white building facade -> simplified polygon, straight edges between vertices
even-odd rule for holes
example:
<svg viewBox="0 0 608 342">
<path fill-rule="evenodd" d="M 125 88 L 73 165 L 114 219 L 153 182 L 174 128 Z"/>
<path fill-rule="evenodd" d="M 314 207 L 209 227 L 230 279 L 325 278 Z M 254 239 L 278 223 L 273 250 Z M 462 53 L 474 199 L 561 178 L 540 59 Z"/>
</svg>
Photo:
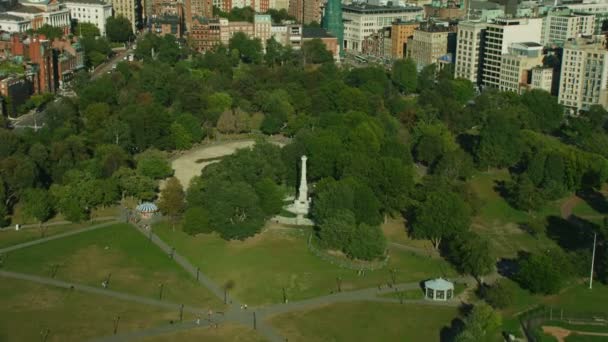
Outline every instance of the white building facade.
<svg viewBox="0 0 608 342">
<path fill-rule="evenodd" d="M 344 42 L 338 42 L 341 48 L 352 51 L 358 52 L 362 52 L 362 43 L 366 37 L 371 35 L 386 27 L 391 27 L 392 23 L 397 20 L 406 21 L 420 20 L 424 15 L 424 10 L 420 7 L 408 6 L 410 7 L 377 6 L 365 4 L 353 4 L 349 5 L 342 5 L 342 12 L 344 24 Z"/>
<path fill-rule="evenodd" d="M 481 83 L 481 66 L 482 60 L 480 60 L 482 49 L 483 37 L 487 24 L 483 22 L 479 22 L 465 21 L 458 24 L 455 70 L 455 77 L 468 79 L 475 84 Z"/>
<path fill-rule="evenodd" d="M 70 12 L 71 18 L 79 23 L 90 23 L 96 26 L 99 30 L 102 36 L 106 36 L 106 22 L 108 18 L 112 16 L 112 5 L 99 0 L 66 0 L 65 3 L 66 7 Z"/>
<path fill-rule="evenodd" d="M 3 13 L 0 13 L 0 31 L 3 31 L 13 33 L 25 32 L 31 28 L 31 21 L 26 19 L 22 17 L 17 16 Z"/>
<path fill-rule="evenodd" d="M 571 40 L 564 45 L 562 59 L 558 100 L 560 104 L 575 110 L 587 110 L 591 105 L 598 104 L 607 107 L 608 55 L 608 50 L 604 48 L 605 40 L 604 36 L 596 36 L 591 38 L 580 38 Z"/>
<path fill-rule="evenodd" d="M 547 16 L 543 18 L 543 25 L 542 44 L 546 46 L 562 46 L 568 39 L 577 37 L 581 35 L 592 35 L 595 31 L 595 16 L 591 14 L 581 14 L 565 12 L 550 12 Z"/>
<path fill-rule="evenodd" d="M 542 22 L 542 18 L 522 18 L 516 19 L 500 18 L 487 25 L 484 42 L 484 58 L 482 70 L 482 86 L 499 88 L 500 84 L 500 78 L 502 55 L 509 53 L 509 47 L 514 43 L 522 42 L 541 43 Z"/>
</svg>

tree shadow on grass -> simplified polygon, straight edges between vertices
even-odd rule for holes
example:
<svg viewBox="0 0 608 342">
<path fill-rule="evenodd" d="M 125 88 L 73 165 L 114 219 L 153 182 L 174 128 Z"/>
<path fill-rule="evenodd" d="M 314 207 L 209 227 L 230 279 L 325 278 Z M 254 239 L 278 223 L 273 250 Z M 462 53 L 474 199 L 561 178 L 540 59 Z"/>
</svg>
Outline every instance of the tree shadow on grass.
<svg viewBox="0 0 608 342">
<path fill-rule="evenodd" d="M 451 321 L 451 322 L 450 326 L 444 326 L 440 331 L 440 341 L 443 342 L 450 342 L 454 341 L 456 337 L 464 328 L 464 323 L 460 318 L 456 318 Z"/>
<path fill-rule="evenodd" d="M 549 216 L 547 219 L 547 227 L 546 231 L 549 238 L 555 241 L 558 245 L 566 250 L 571 251 L 589 247 L 589 241 L 593 239 L 593 233 L 598 227 L 594 224 L 582 218 L 573 215 L 567 220 L 557 216 Z"/>
<path fill-rule="evenodd" d="M 576 193 L 581 198 L 592 208 L 599 213 L 604 214 L 608 214 L 608 201 L 604 195 L 600 192 L 593 190 L 582 190 Z"/>
</svg>

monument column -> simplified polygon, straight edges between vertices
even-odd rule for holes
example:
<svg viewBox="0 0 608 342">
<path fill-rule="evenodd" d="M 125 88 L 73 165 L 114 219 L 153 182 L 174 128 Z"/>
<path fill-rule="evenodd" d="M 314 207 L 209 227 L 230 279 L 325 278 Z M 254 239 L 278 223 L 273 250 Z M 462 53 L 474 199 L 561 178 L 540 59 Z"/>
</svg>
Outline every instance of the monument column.
<svg viewBox="0 0 608 342">
<path fill-rule="evenodd" d="M 301 176 L 299 188 L 299 194 L 298 201 L 302 203 L 307 203 L 308 201 L 307 177 L 306 170 L 306 164 L 307 158 L 304 154 L 301 158 Z"/>
</svg>

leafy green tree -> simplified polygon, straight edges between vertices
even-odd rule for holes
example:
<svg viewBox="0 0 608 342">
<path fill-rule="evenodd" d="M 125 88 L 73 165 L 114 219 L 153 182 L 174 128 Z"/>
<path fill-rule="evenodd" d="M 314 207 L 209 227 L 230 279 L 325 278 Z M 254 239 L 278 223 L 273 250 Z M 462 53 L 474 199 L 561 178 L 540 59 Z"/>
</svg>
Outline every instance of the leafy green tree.
<svg viewBox="0 0 608 342">
<path fill-rule="evenodd" d="M 518 261 L 519 268 L 515 280 L 524 288 L 529 290 L 534 293 L 551 294 L 557 293 L 565 284 L 568 279 L 572 276 L 573 272 L 571 263 L 567 256 L 559 249 L 555 249 L 547 251 L 520 257 Z"/>
<path fill-rule="evenodd" d="M 91 23 L 80 22 L 74 28 L 72 33 L 77 36 L 82 37 L 88 37 L 86 38 L 96 37 L 100 36 L 100 32 L 96 25 L 95 25 Z"/>
<path fill-rule="evenodd" d="M 433 169 L 433 173 L 438 175 L 447 179 L 457 179 L 466 180 L 471 177 L 474 171 L 474 165 L 472 157 L 461 149 L 459 148 L 453 151 L 443 154 L 439 159 Z"/>
<path fill-rule="evenodd" d="M 153 179 L 162 179 L 170 176 L 174 173 L 168 161 L 165 153 L 155 149 L 148 149 L 135 157 L 137 164 L 137 173 Z"/>
<path fill-rule="evenodd" d="M 53 201 L 48 191 L 40 188 L 33 188 L 25 190 L 21 200 L 25 214 L 30 217 L 36 219 L 39 223 L 41 225 L 52 217 L 54 209 L 53 206 Z"/>
<path fill-rule="evenodd" d="M 267 66 L 272 67 L 276 65 L 280 65 L 283 61 L 284 55 L 284 49 L 282 45 L 275 40 L 274 36 L 266 41 L 266 52 L 264 55 L 264 60 Z"/>
<path fill-rule="evenodd" d="M 514 284 L 509 281 L 503 279 L 497 281 L 493 284 L 483 290 L 483 297 L 493 308 L 498 309 L 502 309 L 506 308 L 512 304 L 513 300 L 516 296 L 516 289 Z"/>
<path fill-rule="evenodd" d="M 110 176 L 121 167 L 128 167 L 131 162 L 130 156 L 119 146 L 115 145 L 99 145 L 95 153 L 96 158 L 99 164 L 100 171 L 102 176 L 106 178 Z"/>
<path fill-rule="evenodd" d="M 509 190 L 509 199 L 511 204 L 515 207 L 522 210 L 532 211 L 538 209 L 543 205 L 544 201 L 541 194 L 526 174 L 518 175 L 516 182 L 512 183 Z"/>
<path fill-rule="evenodd" d="M 115 17 L 108 17 L 106 24 L 106 35 L 110 41 L 123 43 L 128 41 L 134 37 L 132 28 L 132 24 L 128 19 L 123 16 L 119 16 Z"/>
<path fill-rule="evenodd" d="M 336 211 L 319 225 L 318 235 L 324 247 L 330 249 L 341 250 L 348 246 L 356 231 L 357 226 L 354 214 L 350 211 L 341 209 Z"/>
<path fill-rule="evenodd" d="M 437 250 L 443 238 L 466 231 L 469 227 L 471 220 L 471 209 L 458 195 L 449 191 L 436 191 L 429 193 L 424 203 L 423 201 L 416 210 L 412 226 L 412 232 L 416 238 L 429 238 Z"/>
<path fill-rule="evenodd" d="M 557 98 L 551 95 L 550 93 L 543 90 L 533 89 L 522 94 L 521 99 L 522 103 L 527 106 L 531 114 L 527 121 L 527 125 L 529 128 L 547 133 L 551 133 L 558 129 L 562 123 L 564 116 L 564 108 L 558 103 Z"/>
<path fill-rule="evenodd" d="M 183 231 L 191 235 L 195 235 L 201 233 L 210 233 L 211 231 L 209 224 L 209 215 L 205 208 L 198 206 L 194 206 L 187 209 L 184 214 L 184 218 L 182 226 Z"/>
<path fill-rule="evenodd" d="M 424 66 L 418 76 L 417 83 L 418 81 L 417 89 L 419 93 L 424 91 L 433 89 L 435 86 L 436 79 L 437 67 L 435 63 Z"/>
<path fill-rule="evenodd" d="M 268 217 L 274 215 L 279 214 L 283 205 L 283 195 L 281 190 L 272 180 L 268 178 L 264 178 L 255 184 L 255 190 L 260 200 L 260 207 Z"/>
<path fill-rule="evenodd" d="M 372 226 L 362 223 L 356 227 L 353 235 L 348 243 L 344 248 L 344 251 L 349 257 L 364 260 L 373 260 L 381 257 L 385 254 L 386 248 L 386 239 L 381 229 L 377 226 Z"/>
<path fill-rule="evenodd" d="M 263 224 L 265 215 L 259 204 L 259 199 L 254 190 L 249 184 L 242 182 L 227 183 L 219 181 L 209 185 L 208 194 L 210 197 L 205 206 L 209 214 L 209 222 L 211 229 L 218 232 L 222 238 L 229 240 L 232 239 L 239 239 L 241 240 L 254 235 L 259 232 Z"/>
<path fill-rule="evenodd" d="M 250 39 L 245 33 L 241 32 L 237 32 L 230 38 L 229 43 L 229 49 L 232 51 L 238 51 L 239 58 L 245 63 L 250 64 L 250 63 L 257 64 L 261 62 L 263 57 L 261 41 L 257 38 Z"/>
<path fill-rule="evenodd" d="M 457 149 L 457 145 L 453 136 L 446 126 L 440 123 L 434 124 L 419 123 L 415 128 L 415 136 L 414 155 L 418 161 L 431 166 L 435 164 L 435 162 L 445 154 L 448 154 Z"/>
<path fill-rule="evenodd" d="M 495 112 L 489 115 L 487 122 L 481 130 L 479 136 L 479 143 L 476 148 L 475 154 L 477 161 L 481 167 L 506 167 L 514 165 L 519 159 L 521 154 L 522 146 L 521 138 L 519 128 L 514 118 L 508 116 L 508 113 L 499 112 Z"/>
<path fill-rule="evenodd" d="M 29 157 L 19 154 L 15 154 L 0 161 L 0 177 L 4 180 L 6 197 L 8 199 L 18 199 L 23 192 L 28 188 L 33 187 L 37 181 L 39 176 L 37 166 Z"/>
<path fill-rule="evenodd" d="M 34 31 L 34 33 L 41 34 L 45 36 L 48 39 L 52 41 L 58 38 L 59 38 L 63 37 L 64 33 L 62 28 L 58 27 L 55 27 L 48 24 L 44 24 L 44 25 Z"/>
<path fill-rule="evenodd" d="M 186 128 L 185 128 L 180 124 L 175 122 L 170 125 L 171 138 L 173 141 L 173 145 L 175 149 L 182 150 L 186 150 L 192 148 L 193 139 Z"/>
<path fill-rule="evenodd" d="M 333 61 L 333 57 L 331 52 L 327 48 L 321 39 L 316 38 L 307 41 L 303 43 L 301 48 L 303 61 L 303 64 L 321 64 L 331 62 Z"/>
<path fill-rule="evenodd" d="M 193 142 L 199 142 L 204 138 L 204 133 L 202 129 L 200 120 L 196 118 L 190 114 L 186 113 L 180 115 L 176 118 L 175 122 L 183 127 L 191 137 Z"/>
<path fill-rule="evenodd" d="M 134 170 L 126 168 L 121 168 L 113 174 L 112 178 L 116 180 L 118 184 L 123 196 L 132 196 L 141 200 L 153 200 L 156 196 L 157 182 L 153 179 L 144 175 L 135 172 Z"/>
<path fill-rule="evenodd" d="M 455 341 L 458 342 L 486 342 L 495 341 L 500 328 L 502 324 L 502 320 L 501 315 L 486 304 L 481 303 L 474 306 L 471 312 L 467 316 L 464 321 L 465 325 L 463 330 L 457 335 Z"/>
<path fill-rule="evenodd" d="M 172 177 L 167 180 L 164 187 L 161 191 L 158 203 L 159 210 L 165 215 L 169 216 L 172 222 L 173 230 L 177 220 L 186 208 L 185 195 L 182 185 L 176 177 Z"/>
<path fill-rule="evenodd" d="M 448 243 L 449 255 L 450 261 L 462 272 L 471 275 L 482 285 L 482 276 L 489 274 L 494 270 L 494 260 L 491 255 L 491 249 L 489 241 L 472 232 L 456 234 Z"/>
<path fill-rule="evenodd" d="M 415 92 L 417 85 L 417 70 L 415 62 L 410 58 L 404 60 L 402 59 L 397 60 L 393 63 L 392 72 L 392 80 L 393 82 L 401 92 L 408 94 Z"/>
</svg>

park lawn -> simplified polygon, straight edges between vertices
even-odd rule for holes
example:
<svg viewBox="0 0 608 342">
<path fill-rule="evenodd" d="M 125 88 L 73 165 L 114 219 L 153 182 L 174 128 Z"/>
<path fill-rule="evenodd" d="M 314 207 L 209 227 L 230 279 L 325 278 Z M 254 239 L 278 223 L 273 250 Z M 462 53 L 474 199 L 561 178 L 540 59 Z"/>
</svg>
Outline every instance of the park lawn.
<svg viewBox="0 0 608 342">
<path fill-rule="evenodd" d="M 303 230 L 266 230 L 262 233 L 243 241 L 225 241 L 215 234 L 200 234 L 196 236 L 190 236 L 178 230 L 172 231 L 167 224 L 159 224 L 153 228 L 159 236 L 220 285 L 231 281 L 235 284 L 232 290 L 233 295 L 241 301 L 250 305 L 276 303 L 283 301 L 283 287 L 289 300 L 297 300 L 329 294 L 337 289 L 337 278 L 341 277 L 341 288 L 345 290 L 374 287 L 381 283 L 388 283 L 391 279 L 389 270 L 396 269 L 396 282 L 416 282 L 438 276 L 450 277 L 456 275 L 447 263 L 440 259 L 433 259 L 394 249 L 390 249 L 390 258 L 386 268 L 375 271 L 366 271 L 364 276 L 357 275 L 357 271 L 341 268 L 321 259 L 310 252 L 307 246 L 308 233 Z"/>
<path fill-rule="evenodd" d="M 255 330 L 244 327 L 244 326 L 231 323 L 219 325 L 217 328 L 213 327 L 202 327 L 174 333 L 152 337 L 145 338 L 137 340 L 139 342 L 195 342 L 201 341 L 210 342 L 222 342 L 226 341 L 247 342 L 261 342 L 266 340 L 255 331 Z"/>
<path fill-rule="evenodd" d="M 56 276 L 59 279 L 95 286 L 99 286 L 111 272 L 109 289 L 154 298 L 160 297 L 160 284 L 163 283 L 163 300 L 203 307 L 208 306 L 217 307 L 221 306 L 221 302 L 183 270 L 166 254 L 150 242 L 132 227 L 126 224 L 117 224 L 108 227 L 51 241 L 38 245 L 10 252 L 5 261 L 5 268 L 18 272 L 50 276 L 54 265 L 59 265 Z"/>
<path fill-rule="evenodd" d="M 81 341 L 96 337 L 112 335 L 114 327 L 114 319 L 119 315 L 118 333 L 148 328 L 160 324 L 168 324 L 170 320 L 177 320 L 180 313 L 145 305 L 119 300 L 114 298 L 65 289 L 42 285 L 26 281 L 3 278 L 0 282 L 0 291 L 2 295 L 0 315 L 0 341 L 38 341 L 42 340 L 41 331 L 50 330 L 47 341 Z M 185 314 L 187 319 L 193 319 L 189 314 Z"/>
<path fill-rule="evenodd" d="M 444 328 L 450 328 L 452 320 L 458 317 L 458 309 L 453 307 L 433 305 L 423 305 L 363 302 L 349 302 L 329 305 L 309 310 L 289 313 L 270 317 L 269 322 L 276 327 L 291 341 L 440 341 Z"/>
<path fill-rule="evenodd" d="M 478 172 L 472 177 L 470 184 L 477 195 L 481 204 L 478 215 L 473 219 L 472 230 L 489 239 L 492 245 L 492 250 L 496 258 L 512 258 L 517 256 L 517 252 L 521 250 L 532 252 L 538 250 L 554 247 L 556 243 L 543 235 L 536 239 L 519 227 L 532 219 L 534 214 L 540 217 L 546 217 L 552 215 L 560 216 L 560 207 L 562 200 L 551 202 L 535 214 L 530 213 L 513 208 L 495 189 L 498 182 L 511 180 L 507 169 L 494 169 L 486 172 Z"/>
<path fill-rule="evenodd" d="M 585 335 L 573 333 L 565 338 L 565 342 L 604 342 L 608 340 L 608 336 L 601 336 Z"/>
<path fill-rule="evenodd" d="M 544 304 L 557 310 L 564 310 L 564 316 L 570 316 L 570 315 L 587 317 L 600 314 L 608 317 L 608 286 L 596 281 L 593 284 L 593 289 L 589 289 L 587 282 L 574 285 L 557 295 L 546 297 L 544 300 Z"/>
<path fill-rule="evenodd" d="M 421 249 L 421 250 L 430 251 L 430 253 L 434 253 L 432 244 L 430 240 L 422 239 L 414 239 L 409 236 L 408 233 L 405 220 L 401 217 L 397 217 L 395 218 L 390 218 L 383 223 L 381 227 L 387 239 L 387 241 Z"/>
<path fill-rule="evenodd" d="M 42 238 L 40 229 L 36 228 L 25 228 L 17 231 L 11 228 L 0 229 L 0 248 L 4 248 L 27 242 L 36 240 Z M 49 226 L 46 228 L 45 237 L 47 237 L 63 233 L 86 227 L 89 224 L 64 224 L 66 225 Z"/>
</svg>

